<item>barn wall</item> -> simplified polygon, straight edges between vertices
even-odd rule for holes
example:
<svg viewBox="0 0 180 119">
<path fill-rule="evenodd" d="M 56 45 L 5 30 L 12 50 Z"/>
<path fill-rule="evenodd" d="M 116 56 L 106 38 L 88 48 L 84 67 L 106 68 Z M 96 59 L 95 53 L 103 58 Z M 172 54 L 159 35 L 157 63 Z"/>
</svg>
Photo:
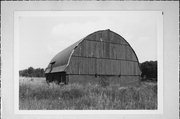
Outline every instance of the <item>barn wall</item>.
<svg viewBox="0 0 180 119">
<path fill-rule="evenodd" d="M 139 85 L 139 78 L 141 77 L 137 76 L 120 76 L 122 77 L 114 76 L 100 76 L 96 77 L 92 75 L 68 75 L 69 82 L 67 83 L 70 84 L 75 83 L 79 83 L 84 85 L 93 84 L 104 85 L 104 83 L 105 81 L 105 84 L 110 85 L 124 86 L 128 85 L 128 86 L 132 85 L 130 86 L 135 85 Z"/>
<path fill-rule="evenodd" d="M 69 74 L 97 74 L 104 75 L 102 74 L 109 75 L 139 75 L 139 70 L 138 63 L 134 62 L 132 62 L 124 60 L 119 60 L 103 59 L 95 58 L 77 57 L 72 57 L 68 68 Z"/>
<path fill-rule="evenodd" d="M 104 30 L 106 31 L 97 32 L 90 35 L 83 40 L 75 50 L 71 57 L 69 65 L 67 69 L 67 73 L 70 74 L 83 74 L 87 75 L 91 74 L 106 75 L 120 75 L 122 76 L 127 75 L 129 76 L 140 75 L 140 72 L 138 60 L 132 49 L 128 43 L 121 37 L 114 33 L 109 31 L 110 30 Z"/>
</svg>

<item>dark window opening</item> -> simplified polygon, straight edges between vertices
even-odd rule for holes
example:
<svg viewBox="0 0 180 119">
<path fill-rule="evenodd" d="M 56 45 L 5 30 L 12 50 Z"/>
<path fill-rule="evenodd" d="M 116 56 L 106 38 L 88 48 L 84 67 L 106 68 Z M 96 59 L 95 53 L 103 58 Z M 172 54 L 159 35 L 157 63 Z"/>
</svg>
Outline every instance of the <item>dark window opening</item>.
<svg viewBox="0 0 180 119">
<path fill-rule="evenodd" d="M 55 61 L 50 63 L 51 65 L 55 64 Z"/>
<path fill-rule="evenodd" d="M 52 73 L 46 74 L 46 80 L 48 83 L 53 82 L 54 82 L 59 85 L 60 84 L 67 84 L 68 82 L 66 79 L 67 75 L 66 77 L 66 72 L 59 72 L 57 73 Z"/>
</svg>

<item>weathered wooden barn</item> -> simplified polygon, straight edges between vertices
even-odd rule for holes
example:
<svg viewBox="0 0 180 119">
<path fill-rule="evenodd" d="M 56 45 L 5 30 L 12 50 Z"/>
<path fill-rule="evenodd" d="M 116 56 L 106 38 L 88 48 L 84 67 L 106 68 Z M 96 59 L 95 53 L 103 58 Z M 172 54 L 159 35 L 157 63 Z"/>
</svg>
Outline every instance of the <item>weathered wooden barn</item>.
<svg viewBox="0 0 180 119">
<path fill-rule="evenodd" d="M 128 85 L 136 83 L 139 81 L 141 73 L 137 56 L 132 48 L 128 42 L 122 37 L 116 33 L 108 29 L 109 30 L 102 30 L 95 32 L 80 40 L 70 46 L 57 54 L 50 62 L 48 66 L 45 71 L 46 77 L 47 82 L 55 81 L 66 84 L 75 82 L 84 83 L 90 82 L 92 83 L 96 83 L 100 81 L 104 81 L 109 83 L 123 85 Z"/>
</svg>

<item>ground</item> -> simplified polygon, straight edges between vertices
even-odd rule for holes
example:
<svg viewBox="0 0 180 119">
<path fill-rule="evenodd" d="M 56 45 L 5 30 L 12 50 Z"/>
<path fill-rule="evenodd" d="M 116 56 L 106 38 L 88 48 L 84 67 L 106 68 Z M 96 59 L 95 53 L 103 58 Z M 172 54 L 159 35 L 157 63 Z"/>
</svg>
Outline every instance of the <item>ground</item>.
<svg viewBox="0 0 180 119">
<path fill-rule="evenodd" d="M 157 109 L 157 87 L 156 83 L 148 82 L 143 82 L 137 87 L 121 87 L 109 85 L 110 86 L 104 86 L 100 84 L 94 85 L 89 84 L 85 85 L 77 84 L 77 83 L 66 85 L 61 85 L 52 84 L 48 86 L 45 80 L 45 78 L 22 78 L 21 76 L 20 80 L 19 105 L 19 109 L 22 110 L 70 110 L 68 109 L 77 110 L 82 110 L 80 109 L 87 110 L 110 110 L 133 109 Z"/>
</svg>

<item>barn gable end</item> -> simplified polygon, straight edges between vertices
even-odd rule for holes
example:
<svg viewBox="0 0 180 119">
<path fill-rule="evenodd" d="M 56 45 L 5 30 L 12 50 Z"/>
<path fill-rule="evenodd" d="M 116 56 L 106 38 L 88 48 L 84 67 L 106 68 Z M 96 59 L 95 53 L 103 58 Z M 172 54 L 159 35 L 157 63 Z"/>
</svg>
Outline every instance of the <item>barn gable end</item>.
<svg viewBox="0 0 180 119">
<path fill-rule="evenodd" d="M 141 73 L 139 66 L 139 62 L 137 57 L 134 51 L 127 41 L 122 37 L 114 32 L 109 30 L 102 30 L 93 33 L 72 45 L 56 55 L 51 61 L 46 70 L 46 75 L 50 75 L 56 72 L 65 72 L 68 77 L 69 82 L 71 82 L 71 80 L 78 80 L 82 79 L 89 77 L 89 79 L 100 80 L 97 78 L 104 78 L 118 82 L 122 84 L 122 80 L 127 79 L 127 80 L 123 82 L 136 82 L 139 80 Z M 118 80 L 116 81 L 115 80 L 116 78 Z"/>
</svg>

